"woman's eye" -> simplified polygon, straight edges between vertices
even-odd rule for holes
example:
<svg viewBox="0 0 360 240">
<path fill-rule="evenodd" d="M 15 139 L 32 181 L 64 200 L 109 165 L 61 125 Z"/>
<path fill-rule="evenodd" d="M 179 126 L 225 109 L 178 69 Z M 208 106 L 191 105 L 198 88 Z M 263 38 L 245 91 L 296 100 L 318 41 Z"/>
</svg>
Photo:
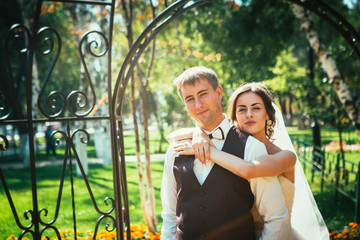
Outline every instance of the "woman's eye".
<svg viewBox="0 0 360 240">
<path fill-rule="evenodd" d="M 260 110 L 261 108 L 259 107 L 255 107 L 252 109 L 256 110 Z"/>
<path fill-rule="evenodd" d="M 240 109 L 237 111 L 241 113 L 246 111 L 246 109 Z"/>
</svg>

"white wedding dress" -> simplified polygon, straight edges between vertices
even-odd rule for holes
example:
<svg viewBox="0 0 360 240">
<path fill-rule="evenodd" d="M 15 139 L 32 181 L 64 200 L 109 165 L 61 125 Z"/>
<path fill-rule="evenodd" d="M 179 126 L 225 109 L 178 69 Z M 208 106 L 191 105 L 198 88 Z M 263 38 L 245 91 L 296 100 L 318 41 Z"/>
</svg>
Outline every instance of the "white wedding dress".
<svg viewBox="0 0 360 240">
<path fill-rule="evenodd" d="M 295 166 L 295 183 L 293 183 L 288 179 L 280 174 L 278 178 L 289 214 L 291 221 L 291 240 L 329 240 L 329 233 L 325 223 L 315 201 L 299 160 L 297 159 Z M 283 150 L 290 150 L 296 154 L 293 146 L 286 129 L 280 109 L 273 103 L 276 113 L 276 125 L 274 129 L 273 143 Z M 255 208 L 253 208 L 252 213 L 254 217 L 256 236 L 259 238 L 264 225 L 264 221 Z"/>
<path fill-rule="evenodd" d="M 290 219 L 291 219 L 291 216 L 294 198 L 295 190 L 295 185 L 289 179 L 282 175 L 279 175 L 278 178 L 279 184 L 280 184 L 283 195 L 285 202 L 286 207 L 287 207 Z M 254 218 L 255 227 L 256 239 L 259 239 L 261 236 L 264 224 L 264 220 L 263 219 L 255 207 L 251 208 L 251 212 Z M 291 228 L 291 240 L 303 240 L 304 238 L 300 236 L 295 229 Z"/>
</svg>

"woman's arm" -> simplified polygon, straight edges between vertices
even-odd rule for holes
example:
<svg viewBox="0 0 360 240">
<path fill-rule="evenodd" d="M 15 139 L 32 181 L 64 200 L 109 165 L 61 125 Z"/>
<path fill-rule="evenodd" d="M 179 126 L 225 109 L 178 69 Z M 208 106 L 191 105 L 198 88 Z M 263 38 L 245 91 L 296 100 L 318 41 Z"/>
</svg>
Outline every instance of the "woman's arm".
<svg viewBox="0 0 360 240">
<path fill-rule="evenodd" d="M 276 176 L 294 168 L 296 161 L 296 156 L 293 152 L 286 150 L 282 150 L 275 154 L 271 155 L 267 155 L 252 161 L 246 161 L 236 156 L 217 149 L 211 144 L 211 141 L 202 141 L 195 144 L 191 144 L 191 140 L 183 140 L 174 146 L 174 150 L 177 151 L 179 155 L 194 155 L 204 164 L 209 160 L 211 160 L 222 167 L 245 179 L 249 179 L 259 177 L 263 177 Z M 208 148 L 209 155 L 205 157 Z M 204 160 L 200 160 L 201 156 Z"/>
<path fill-rule="evenodd" d="M 263 177 L 276 176 L 285 172 L 291 169 L 295 166 L 296 160 L 296 156 L 292 151 L 284 150 L 272 155 L 267 155 L 253 161 L 246 161 L 240 158 L 228 153 L 219 150 L 214 147 L 210 147 L 210 159 L 222 167 L 226 169 L 243 178 L 248 179 L 259 177 Z"/>
<path fill-rule="evenodd" d="M 167 141 L 171 144 L 176 141 L 178 141 L 188 139 L 192 139 L 193 134 L 194 130 L 194 128 L 181 128 L 183 129 L 179 129 L 172 132 L 166 137 Z"/>
</svg>

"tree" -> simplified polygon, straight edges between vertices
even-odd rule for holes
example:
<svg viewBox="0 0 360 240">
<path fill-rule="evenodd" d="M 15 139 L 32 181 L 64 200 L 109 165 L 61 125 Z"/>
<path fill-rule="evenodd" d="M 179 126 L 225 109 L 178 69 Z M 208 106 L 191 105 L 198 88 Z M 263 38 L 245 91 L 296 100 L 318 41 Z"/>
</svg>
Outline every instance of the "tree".
<svg viewBox="0 0 360 240">
<path fill-rule="evenodd" d="M 337 94 L 339 99 L 341 102 L 349 117 L 354 123 L 356 130 L 360 137 L 360 119 L 359 110 L 353 97 L 347 85 L 342 78 L 339 70 L 336 65 L 334 61 L 326 50 L 325 46 L 319 38 L 317 33 L 314 28 L 314 26 L 304 8 L 296 4 L 291 4 L 293 11 L 295 15 L 299 20 L 301 24 L 301 28 L 305 33 L 311 45 L 323 66 L 330 80 L 330 82 Z"/>
</svg>

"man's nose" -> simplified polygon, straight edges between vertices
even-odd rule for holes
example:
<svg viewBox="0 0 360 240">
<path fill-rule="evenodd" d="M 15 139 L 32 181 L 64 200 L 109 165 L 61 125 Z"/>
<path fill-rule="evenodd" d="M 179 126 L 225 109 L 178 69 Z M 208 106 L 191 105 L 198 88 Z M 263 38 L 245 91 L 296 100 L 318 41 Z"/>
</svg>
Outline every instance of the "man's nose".
<svg viewBox="0 0 360 240">
<path fill-rule="evenodd" d="M 200 108 L 202 105 L 202 103 L 200 99 L 199 98 L 195 98 L 195 106 L 196 108 Z"/>
</svg>

